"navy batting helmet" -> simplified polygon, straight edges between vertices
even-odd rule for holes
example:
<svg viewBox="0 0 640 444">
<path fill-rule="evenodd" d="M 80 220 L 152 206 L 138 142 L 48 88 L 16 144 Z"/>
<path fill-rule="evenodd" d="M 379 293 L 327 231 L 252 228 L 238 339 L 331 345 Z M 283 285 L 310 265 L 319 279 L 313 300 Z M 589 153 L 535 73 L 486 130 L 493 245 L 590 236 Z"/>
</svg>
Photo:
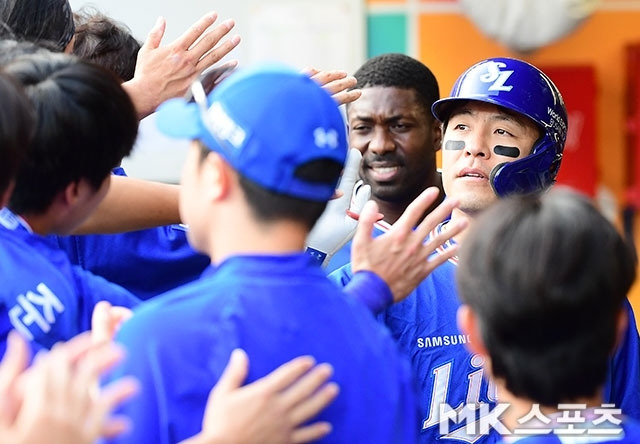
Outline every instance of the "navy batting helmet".
<svg viewBox="0 0 640 444">
<path fill-rule="evenodd" d="M 436 101 L 432 107 L 432 112 L 439 121 L 446 122 L 457 103 L 472 100 L 490 103 L 516 112 L 526 116 L 535 122 L 541 130 L 541 136 L 535 143 L 530 155 L 518 160 L 497 165 L 491 173 L 490 181 L 497 195 L 504 196 L 511 194 L 526 194 L 541 191 L 554 183 L 559 169 L 567 134 L 567 112 L 560 92 L 547 75 L 531 64 L 513 58 L 492 58 L 480 62 L 467 69 L 457 80 L 452 89 L 450 97 Z"/>
</svg>

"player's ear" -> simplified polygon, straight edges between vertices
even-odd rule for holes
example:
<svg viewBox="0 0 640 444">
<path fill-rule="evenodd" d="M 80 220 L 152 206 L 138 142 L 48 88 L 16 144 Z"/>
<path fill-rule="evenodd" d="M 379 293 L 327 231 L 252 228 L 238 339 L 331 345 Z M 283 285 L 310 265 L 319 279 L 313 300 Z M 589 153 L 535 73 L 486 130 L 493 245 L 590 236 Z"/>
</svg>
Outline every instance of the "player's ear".
<svg viewBox="0 0 640 444">
<path fill-rule="evenodd" d="M 465 345 L 472 354 L 479 354 L 488 358 L 488 354 L 482 338 L 479 326 L 479 321 L 477 316 L 470 306 L 463 304 L 458 308 L 457 315 L 457 320 L 458 328 L 462 334 L 467 335 L 471 339 Z"/>
<path fill-rule="evenodd" d="M 203 180 L 207 187 L 207 192 L 211 199 L 218 200 L 228 195 L 233 182 L 234 172 L 232 168 L 220 154 L 215 152 L 210 152 L 203 161 L 201 168 Z"/>
<path fill-rule="evenodd" d="M 442 129 L 442 125 L 437 119 L 433 119 L 432 122 L 431 135 L 432 133 L 434 151 L 436 152 L 440 150 L 442 146 L 442 136 L 443 132 Z"/>
</svg>

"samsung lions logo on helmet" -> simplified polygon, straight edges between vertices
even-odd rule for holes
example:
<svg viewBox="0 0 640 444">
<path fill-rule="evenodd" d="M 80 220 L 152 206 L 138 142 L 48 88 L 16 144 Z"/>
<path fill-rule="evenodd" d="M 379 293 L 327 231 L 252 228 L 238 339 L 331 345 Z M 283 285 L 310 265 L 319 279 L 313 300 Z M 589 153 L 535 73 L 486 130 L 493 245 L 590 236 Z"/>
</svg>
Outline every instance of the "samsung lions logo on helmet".
<svg viewBox="0 0 640 444">
<path fill-rule="evenodd" d="M 506 84 L 509 78 L 513 74 L 514 70 L 501 70 L 501 68 L 506 68 L 507 64 L 500 62 L 488 61 L 485 65 L 487 69 L 487 72 L 479 77 L 480 81 L 486 83 L 492 83 L 488 88 L 489 91 L 510 91 L 514 86 Z"/>
</svg>

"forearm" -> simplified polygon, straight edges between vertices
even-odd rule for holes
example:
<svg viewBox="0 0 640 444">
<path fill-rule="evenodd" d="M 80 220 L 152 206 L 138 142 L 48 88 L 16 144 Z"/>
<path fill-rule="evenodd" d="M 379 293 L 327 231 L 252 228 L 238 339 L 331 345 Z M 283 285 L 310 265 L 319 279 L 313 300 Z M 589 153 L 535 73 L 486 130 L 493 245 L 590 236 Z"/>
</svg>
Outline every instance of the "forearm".
<svg viewBox="0 0 640 444">
<path fill-rule="evenodd" d="M 178 203 L 179 199 L 179 186 L 119 176 L 112 176 L 109 190 L 105 198 L 91 215 L 79 228 L 75 230 L 74 234 L 104 233 L 116 233 L 144 229 L 159 226 L 180 223 Z"/>
</svg>

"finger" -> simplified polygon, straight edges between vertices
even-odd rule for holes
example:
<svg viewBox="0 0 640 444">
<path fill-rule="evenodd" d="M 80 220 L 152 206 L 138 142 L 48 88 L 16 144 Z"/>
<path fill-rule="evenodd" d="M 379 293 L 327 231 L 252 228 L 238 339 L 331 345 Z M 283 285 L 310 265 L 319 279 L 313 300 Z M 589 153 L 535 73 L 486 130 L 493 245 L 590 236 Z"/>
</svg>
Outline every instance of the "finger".
<svg viewBox="0 0 640 444">
<path fill-rule="evenodd" d="M 211 397 L 221 394 L 230 392 L 243 384 L 247 376 L 249 363 L 247 354 L 242 349 L 234 349 L 231 354 L 229 361 L 224 370 L 221 376 L 211 392 Z"/>
<path fill-rule="evenodd" d="M 374 225 L 377 220 L 378 208 L 377 204 L 370 199 L 364 206 L 360 214 L 359 221 L 352 243 L 352 252 L 356 251 L 370 243 L 372 238 Z"/>
<path fill-rule="evenodd" d="M 352 89 L 354 90 L 344 91 L 332 95 L 333 99 L 340 105 L 351 103 L 355 101 L 361 97 L 362 91 L 358 89 Z"/>
<path fill-rule="evenodd" d="M 464 230 L 468 226 L 468 222 L 465 218 L 454 222 L 449 222 L 446 226 L 446 230 L 442 230 L 436 235 L 429 239 L 425 245 L 429 247 L 433 251 L 438 247 L 444 244 Z"/>
<path fill-rule="evenodd" d="M 107 420 L 111 413 L 123 403 L 138 393 L 140 389 L 139 384 L 135 378 L 131 377 L 124 377 L 105 386 L 101 392 L 98 400 L 94 406 L 88 425 L 93 434 L 97 434 L 110 437 L 123 432 L 128 428 L 129 424 L 123 417 L 113 417 Z"/>
<path fill-rule="evenodd" d="M 346 78 L 348 75 L 345 71 L 337 70 L 332 70 L 326 71 L 317 71 L 313 74 L 311 76 L 312 79 L 322 86 L 324 86 L 331 82 Z"/>
<path fill-rule="evenodd" d="M 108 342 L 96 345 L 87 353 L 86 357 L 79 362 L 77 374 L 78 385 L 87 384 L 97 381 L 101 375 L 111 369 L 125 358 L 125 352 L 123 347 L 113 342 Z"/>
<path fill-rule="evenodd" d="M 129 418 L 125 417 L 121 415 L 117 415 L 108 417 L 102 425 L 99 433 L 102 438 L 112 439 L 127 432 L 132 429 L 132 424 Z"/>
<path fill-rule="evenodd" d="M 350 209 L 351 213 L 359 215 L 362 211 L 365 205 L 369 200 L 371 195 L 371 189 L 370 185 L 363 185 L 357 189 L 353 197 L 351 202 Z"/>
<path fill-rule="evenodd" d="M 189 51 L 194 53 L 197 57 L 199 59 L 206 53 L 215 47 L 221 40 L 224 36 L 228 34 L 235 25 L 235 21 L 232 19 L 227 19 L 203 34 L 200 39 L 195 42 L 189 49 Z"/>
<path fill-rule="evenodd" d="M 440 191 L 437 187 L 429 187 L 410 203 L 397 221 L 393 225 L 393 229 L 406 231 L 411 230 L 417 225 L 431 204 L 435 201 L 438 196 Z"/>
<path fill-rule="evenodd" d="M 327 382 L 333 373 L 332 365 L 325 363 L 318 365 L 282 392 L 281 397 L 281 402 L 283 406 L 288 409 L 291 408 L 309 397 L 320 387 Z"/>
<path fill-rule="evenodd" d="M 159 17 L 151 30 L 148 34 L 146 39 L 141 48 L 140 51 L 144 52 L 149 50 L 158 48 L 164 35 L 166 28 L 166 21 L 163 17 Z"/>
<path fill-rule="evenodd" d="M 351 147 L 348 152 L 343 172 L 338 186 L 338 190 L 343 192 L 345 196 L 351 197 L 355 183 L 359 178 L 359 169 L 362 157 L 361 151 Z"/>
<path fill-rule="evenodd" d="M 201 71 L 211 66 L 219 61 L 232 51 L 234 48 L 238 46 L 241 41 L 241 37 L 238 35 L 236 35 L 231 38 L 226 40 L 221 44 L 201 57 L 196 66 L 197 70 Z"/>
<path fill-rule="evenodd" d="M 356 86 L 357 82 L 356 78 L 352 76 L 348 76 L 340 79 L 333 80 L 324 84 L 323 83 L 323 88 L 329 92 L 333 95 L 339 93 L 348 89 Z"/>
<path fill-rule="evenodd" d="M 318 414 L 335 399 L 339 392 L 338 384 L 332 383 L 327 384 L 312 395 L 301 402 L 292 409 L 290 415 L 291 420 L 294 427 L 304 423 Z"/>
<path fill-rule="evenodd" d="M 16 379 L 28 366 L 30 355 L 29 347 L 26 340 L 16 331 L 13 330 L 9 332 L 7 339 L 7 347 L 0 368 L 0 394 L 7 393 L 11 388 Z"/>
<path fill-rule="evenodd" d="M 315 441 L 325 436 L 331 432 L 332 428 L 331 424 L 327 422 L 318 422 L 310 425 L 298 428 L 293 431 L 291 437 L 292 443 L 305 443 Z"/>
<path fill-rule="evenodd" d="M 55 345 L 63 349 L 71 363 L 75 364 L 88 353 L 92 346 L 91 332 L 87 331 L 79 334 L 64 343 L 59 343 Z"/>
<path fill-rule="evenodd" d="M 188 50 L 216 20 L 219 15 L 215 12 L 210 12 L 203 16 L 182 34 L 179 38 L 174 41 L 171 45 L 184 50 Z"/>
<path fill-rule="evenodd" d="M 448 218 L 453 210 L 453 209 L 457 207 L 459 202 L 455 199 L 451 198 L 447 198 L 424 218 L 415 231 L 417 237 L 426 238 L 431 231 L 439 224 Z"/>
<path fill-rule="evenodd" d="M 253 390 L 266 390 L 272 392 L 279 392 L 290 386 L 310 369 L 315 364 L 315 360 L 310 356 L 302 356 L 293 359 L 280 366 L 272 372 L 255 382 L 253 385 Z"/>
<path fill-rule="evenodd" d="M 313 67 L 304 67 L 301 71 L 301 73 L 305 74 L 310 77 L 312 77 L 316 74 L 320 72 L 321 71 Z"/>
</svg>

